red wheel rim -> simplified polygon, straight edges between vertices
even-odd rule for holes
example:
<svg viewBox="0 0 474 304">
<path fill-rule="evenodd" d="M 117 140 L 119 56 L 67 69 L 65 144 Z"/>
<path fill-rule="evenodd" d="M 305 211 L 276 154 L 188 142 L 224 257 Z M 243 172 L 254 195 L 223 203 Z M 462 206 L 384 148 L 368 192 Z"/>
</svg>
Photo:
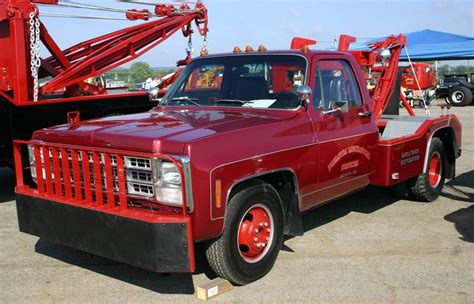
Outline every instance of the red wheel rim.
<svg viewBox="0 0 474 304">
<path fill-rule="evenodd" d="M 436 188 L 439 184 L 441 180 L 441 175 L 442 171 L 441 164 L 441 158 L 439 153 L 435 152 L 432 156 L 429 165 L 429 170 L 428 172 L 430 185 L 434 188 Z"/>
<path fill-rule="evenodd" d="M 240 222 L 237 238 L 237 243 L 240 255 L 247 263 L 255 263 L 261 260 L 268 252 L 271 246 L 273 240 L 274 228 L 273 217 L 270 210 L 265 206 L 261 204 L 258 204 L 253 206 L 245 213 Z"/>
</svg>

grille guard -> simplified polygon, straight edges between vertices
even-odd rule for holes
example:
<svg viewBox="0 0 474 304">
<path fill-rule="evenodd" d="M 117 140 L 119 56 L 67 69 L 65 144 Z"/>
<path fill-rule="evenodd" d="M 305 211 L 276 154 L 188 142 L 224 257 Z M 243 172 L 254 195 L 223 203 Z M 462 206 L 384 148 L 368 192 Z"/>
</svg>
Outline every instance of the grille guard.
<svg viewBox="0 0 474 304">
<path fill-rule="evenodd" d="M 160 218 L 160 213 L 133 209 L 128 206 L 128 200 L 137 196 L 127 195 L 127 187 L 124 157 L 157 158 L 172 162 L 178 169 L 182 184 L 182 216 L 187 217 L 189 212 L 192 212 L 193 208 L 189 158 L 185 156 L 172 156 L 156 153 L 147 153 L 59 144 L 34 141 L 14 140 L 14 153 L 16 177 L 16 193 L 37 197 L 105 212 L 133 218 L 140 220 L 149 221 L 156 217 Z M 44 158 L 44 172 L 45 178 L 43 178 L 43 163 L 35 161 L 37 176 L 36 188 L 26 184 L 24 180 L 24 171 L 30 168 L 23 166 L 22 148 L 29 145 L 33 146 L 35 159 L 41 159 L 41 152 Z M 92 159 L 86 158 L 78 159 L 79 151 L 82 156 L 86 153 L 92 153 Z M 117 185 L 114 185 L 113 174 L 112 169 L 116 169 L 118 180 Z M 118 191 L 107 191 L 114 188 L 118 186 Z M 61 155 L 69 155 L 66 159 Z M 105 179 L 105 187 L 103 187 L 103 179 Z M 79 183 L 82 187 L 74 187 Z M 102 170 L 102 161 L 104 170 Z"/>
</svg>

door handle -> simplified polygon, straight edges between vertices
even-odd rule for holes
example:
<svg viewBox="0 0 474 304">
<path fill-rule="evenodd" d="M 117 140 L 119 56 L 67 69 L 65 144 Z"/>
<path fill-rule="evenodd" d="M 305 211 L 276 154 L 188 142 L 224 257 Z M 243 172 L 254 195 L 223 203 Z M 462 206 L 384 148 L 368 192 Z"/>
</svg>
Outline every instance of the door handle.
<svg viewBox="0 0 474 304">
<path fill-rule="evenodd" d="M 367 111 L 365 112 L 359 112 L 358 115 L 360 117 L 370 117 L 372 116 L 372 112 Z"/>
</svg>

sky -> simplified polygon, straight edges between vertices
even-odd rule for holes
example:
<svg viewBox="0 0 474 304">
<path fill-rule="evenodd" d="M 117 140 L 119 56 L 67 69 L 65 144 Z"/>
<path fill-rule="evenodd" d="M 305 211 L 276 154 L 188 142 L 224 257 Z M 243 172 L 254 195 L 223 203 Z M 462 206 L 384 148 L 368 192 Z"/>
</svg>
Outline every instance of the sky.
<svg viewBox="0 0 474 304">
<path fill-rule="evenodd" d="M 292 38 L 296 36 L 311 38 L 319 41 L 316 49 L 322 49 L 331 46 L 331 42 L 342 34 L 347 34 L 360 38 L 371 38 L 428 29 L 470 36 L 474 36 L 474 0 L 355 0 L 321 0 L 264 0 L 260 1 L 242 0 L 203 0 L 209 11 L 209 53 L 231 52 L 235 45 L 243 48 L 247 45 L 251 45 L 256 49 L 261 43 L 269 49 L 288 49 Z M 134 25 L 138 22 L 41 17 L 49 32 L 61 47 L 65 48 L 85 40 Z M 139 59 L 147 62 L 154 67 L 174 66 L 176 61 L 184 58 L 188 40 L 178 33 Z M 94 16 L 124 17 L 120 14 L 100 11 L 94 11 L 42 5 L 39 13 L 68 14 Z M 73 0 L 80 3 L 92 4 L 115 8 L 153 9 L 153 7 L 129 3 L 123 3 L 109 0 L 103 1 Z M 193 37 L 195 56 L 198 56 L 203 38 L 196 33 Z M 464 60 L 458 64 L 467 64 Z M 160 3 L 170 3 L 168 0 Z M 43 49 L 43 56 L 47 54 Z"/>
</svg>

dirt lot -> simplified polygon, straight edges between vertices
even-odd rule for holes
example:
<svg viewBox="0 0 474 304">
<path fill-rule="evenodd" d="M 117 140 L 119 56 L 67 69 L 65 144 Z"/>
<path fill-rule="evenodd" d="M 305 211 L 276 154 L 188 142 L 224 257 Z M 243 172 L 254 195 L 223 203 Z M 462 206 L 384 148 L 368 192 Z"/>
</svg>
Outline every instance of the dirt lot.
<svg viewBox="0 0 474 304">
<path fill-rule="evenodd" d="M 448 182 L 440 199 L 428 204 L 394 199 L 386 190 L 371 188 L 304 215 L 305 235 L 287 240 L 275 266 L 271 273 L 259 281 L 244 287 L 240 287 L 214 300 L 217 302 L 437 302 L 474 303 L 474 107 L 452 109 L 461 119 L 464 127 L 463 142 L 464 154 L 458 162 L 456 179 Z M 23 302 L 95 302 L 99 303 L 120 302 L 194 302 L 194 285 L 209 281 L 208 269 L 202 257 L 196 275 L 159 275 L 61 246 L 18 232 L 13 189 L 13 178 L 10 171 L 0 169 L 0 303 Z M 432 112 L 436 116 L 441 111 L 436 107 Z"/>
</svg>

